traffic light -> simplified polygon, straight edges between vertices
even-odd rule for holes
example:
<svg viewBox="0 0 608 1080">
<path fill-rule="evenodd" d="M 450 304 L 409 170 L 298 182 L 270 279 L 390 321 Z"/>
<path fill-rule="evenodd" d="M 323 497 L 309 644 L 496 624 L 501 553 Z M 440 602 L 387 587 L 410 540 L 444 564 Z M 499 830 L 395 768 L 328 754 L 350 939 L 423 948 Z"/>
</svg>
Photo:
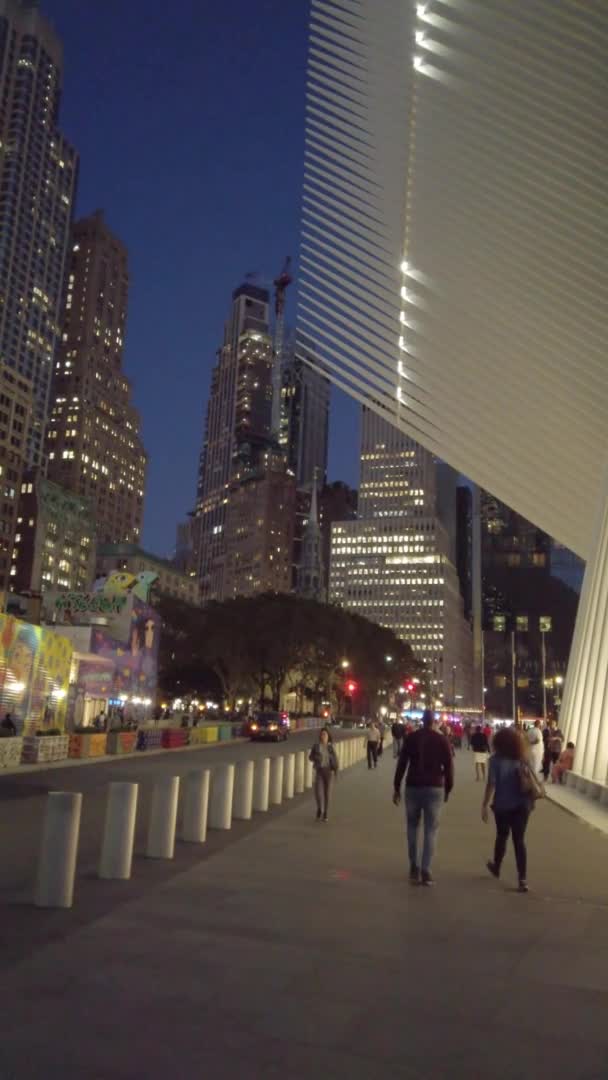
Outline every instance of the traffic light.
<svg viewBox="0 0 608 1080">
<path fill-rule="evenodd" d="M 352 681 L 347 682 L 346 687 L 348 693 L 352 696 L 356 692 L 357 688 L 357 683 L 351 680 Z"/>
</svg>

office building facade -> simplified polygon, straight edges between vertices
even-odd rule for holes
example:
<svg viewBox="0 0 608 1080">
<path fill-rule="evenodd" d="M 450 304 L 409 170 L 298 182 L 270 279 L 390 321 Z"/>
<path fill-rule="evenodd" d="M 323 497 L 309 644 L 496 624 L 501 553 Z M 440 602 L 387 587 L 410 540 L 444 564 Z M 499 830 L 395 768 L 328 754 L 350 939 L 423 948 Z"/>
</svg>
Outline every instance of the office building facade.
<svg viewBox="0 0 608 1080">
<path fill-rule="evenodd" d="M 140 417 L 133 405 L 131 385 L 123 369 L 129 283 L 127 250 L 107 226 L 100 210 L 73 225 L 61 345 L 55 365 L 52 407 L 47 436 L 48 475 L 55 483 L 92 501 L 98 538 L 105 543 L 138 542 L 143 522 L 147 459 L 140 434 Z"/>
<path fill-rule="evenodd" d="M 24 472 L 19 503 L 19 522 L 15 538 L 11 575 L 11 592 L 41 598 L 44 593 L 54 593 L 63 591 L 86 592 L 91 588 L 95 575 L 96 536 L 93 506 L 89 500 L 74 492 L 65 490 L 46 478 L 40 469 Z"/>
<path fill-rule="evenodd" d="M 15 558 L 16 536 L 19 531 L 19 504 L 23 475 L 28 460 L 28 439 L 33 409 L 33 388 L 31 382 L 12 368 L 0 363 L 0 595 L 0 612 L 5 610 L 5 599 L 16 573 Z"/>
<path fill-rule="evenodd" d="M 296 493 L 295 478 L 287 467 L 284 454 L 277 447 L 265 446 L 252 456 L 248 454 L 237 459 L 233 478 L 229 485 L 225 519 L 225 547 L 222 600 L 268 592 L 290 592 L 293 584 L 293 551 L 296 510 Z"/>
<path fill-rule="evenodd" d="M 330 394 L 330 383 L 318 359 L 314 368 L 302 357 L 297 355 L 292 345 L 283 366 L 281 401 L 281 421 L 280 442 L 286 454 L 288 466 L 295 476 L 297 487 L 311 492 L 315 481 L 322 487 L 326 481 L 327 471 Z"/>
<path fill-rule="evenodd" d="M 226 516 L 230 486 L 235 476 L 235 458 L 243 446 L 251 447 L 250 456 L 252 468 L 258 447 L 262 453 L 271 436 L 273 350 L 270 329 L 269 292 L 249 282 L 234 290 L 230 314 L 224 328 L 224 340 L 213 371 L 206 417 L 204 437 L 199 463 L 196 506 L 194 513 L 194 538 L 195 560 L 204 600 L 222 600 L 225 592 L 226 549 Z"/>
<path fill-rule="evenodd" d="M 332 534 L 329 599 L 393 630 L 425 665 L 431 692 L 437 700 L 456 705 L 472 705 L 474 696 L 473 634 L 470 621 L 465 618 L 462 592 L 454 557 L 455 539 L 439 515 L 438 467 L 431 454 L 369 409 L 363 409 L 361 468 L 358 520 L 334 523 Z"/>
<path fill-rule="evenodd" d="M 0 140 L 3 148 L 0 157 L 0 356 L 4 364 L 31 382 L 33 394 L 32 421 L 28 436 L 28 464 L 41 465 L 44 454 L 44 436 L 49 410 L 53 363 L 60 337 L 60 323 L 66 261 L 77 174 L 77 154 L 58 129 L 62 76 L 62 46 L 56 34 L 34 4 L 23 0 L 0 0 Z"/>
</svg>

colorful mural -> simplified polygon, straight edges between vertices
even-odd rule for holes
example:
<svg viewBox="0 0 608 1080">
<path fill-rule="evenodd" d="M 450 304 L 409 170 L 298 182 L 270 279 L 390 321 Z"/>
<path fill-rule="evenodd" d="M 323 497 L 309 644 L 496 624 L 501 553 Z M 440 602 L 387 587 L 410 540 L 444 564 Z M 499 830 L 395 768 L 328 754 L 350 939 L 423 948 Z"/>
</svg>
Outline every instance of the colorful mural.
<svg viewBox="0 0 608 1080">
<path fill-rule="evenodd" d="M 127 641 L 119 640 L 111 635 L 111 627 L 93 627 L 91 631 L 91 651 L 98 659 L 80 660 L 77 681 L 78 690 L 87 694 L 103 696 L 153 698 L 156 693 L 160 628 L 160 617 L 154 609 L 133 595 L 130 599 L 130 623 Z"/>
<path fill-rule="evenodd" d="M 69 640 L 47 628 L 30 624 L 8 615 L 0 614 L 0 713 L 10 712 L 20 733 L 31 734 L 40 729 L 56 727 L 63 729 L 65 724 L 66 704 L 73 647 Z"/>
</svg>

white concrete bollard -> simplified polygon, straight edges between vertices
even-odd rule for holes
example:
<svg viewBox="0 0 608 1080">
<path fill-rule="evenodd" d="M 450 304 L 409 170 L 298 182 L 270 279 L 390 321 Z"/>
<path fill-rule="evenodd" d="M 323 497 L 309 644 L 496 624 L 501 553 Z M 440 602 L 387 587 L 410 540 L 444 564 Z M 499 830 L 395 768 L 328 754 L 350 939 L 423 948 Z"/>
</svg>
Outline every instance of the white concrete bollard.
<svg viewBox="0 0 608 1080">
<path fill-rule="evenodd" d="M 235 773 L 235 764 L 227 764 L 214 769 L 211 786 L 211 794 L 209 810 L 209 827 L 228 831 L 231 827 Z"/>
<path fill-rule="evenodd" d="M 113 782 L 109 784 L 103 840 L 99 868 L 99 878 L 104 879 L 129 880 L 131 875 L 138 795 L 138 783 Z"/>
<path fill-rule="evenodd" d="M 254 776 L 253 799 L 253 810 L 257 812 L 267 812 L 269 808 L 270 765 L 270 758 L 257 759 L 255 763 Z"/>
<path fill-rule="evenodd" d="M 82 806 L 82 793 L 52 792 L 48 796 L 46 807 L 35 897 L 35 906 L 43 908 L 68 908 L 72 907 L 81 812 Z"/>
<path fill-rule="evenodd" d="M 183 840 L 190 843 L 202 843 L 206 842 L 210 781 L 210 769 L 193 771 L 187 774 L 184 781 L 183 816 L 183 824 L 182 828 Z"/>
<path fill-rule="evenodd" d="M 153 791 L 148 831 L 146 856 L 151 858 L 170 859 L 174 857 L 175 838 L 180 778 L 167 776 L 160 779 L 156 782 Z"/>
<path fill-rule="evenodd" d="M 240 820 L 249 820 L 252 816 L 253 805 L 254 761 L 239 762 L 236 768 L 233 808 L 233 817 Z"/>
<path fill-rule="evenodd" d="M 338 762 L 338 767 L 340 771 L 343 769 L 343 746 L 342 742 L 337 742 L 335 745 L 335 749 L 336 755 Z"/>
<path fill-rule="evenodd" d="M 305 763 L 305 787 L 307 790 L 312 788 L 314 780 L 314 772 L 313 763 L 309 759 L 307 753 Z"/>
<path fill-rule="evenodd" d="M 283 793 L 284 756 L 278 756 L 271 759 L 270 786 L 270 802 L 275 805 L 279 805 L 282 803 Z"/>
<path fill-rule="evenodd" d="M 295 753 L 288 753 L 284 755 L 285 766 L 284 764 L 283 794 L 286 799 L 291 799 L 294 797 L 295 783 Z"/>
<path fill-rule="evenodd" d="M 298 751 L 295 756 L 295 769 L 294 786 L 295 794 L 300 794 L 304 793 L 305 787 L 305 758 L 306 756 L 304 751 Z"/>
</svg>

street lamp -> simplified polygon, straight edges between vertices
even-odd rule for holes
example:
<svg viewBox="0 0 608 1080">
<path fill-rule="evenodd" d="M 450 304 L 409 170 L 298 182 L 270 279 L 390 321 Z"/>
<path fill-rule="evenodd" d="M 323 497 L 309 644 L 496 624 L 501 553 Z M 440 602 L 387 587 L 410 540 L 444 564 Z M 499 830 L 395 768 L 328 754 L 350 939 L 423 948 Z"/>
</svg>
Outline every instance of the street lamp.
<svg viewBox="0 0 608 1080">
<path fill-rule="evenodd" d="M 343 659 L 341 662 L 341 667 L 345 670 L 349 668 L 350 667 L 350 663 L 347 659 Z"/>
<path fill-rule="evenodd" d="M 393 661 L 393 657 L 390 655 L 386 655 L 385 657 L 385 661 L 388 663 L 390 663 Z"/>
</svg>

